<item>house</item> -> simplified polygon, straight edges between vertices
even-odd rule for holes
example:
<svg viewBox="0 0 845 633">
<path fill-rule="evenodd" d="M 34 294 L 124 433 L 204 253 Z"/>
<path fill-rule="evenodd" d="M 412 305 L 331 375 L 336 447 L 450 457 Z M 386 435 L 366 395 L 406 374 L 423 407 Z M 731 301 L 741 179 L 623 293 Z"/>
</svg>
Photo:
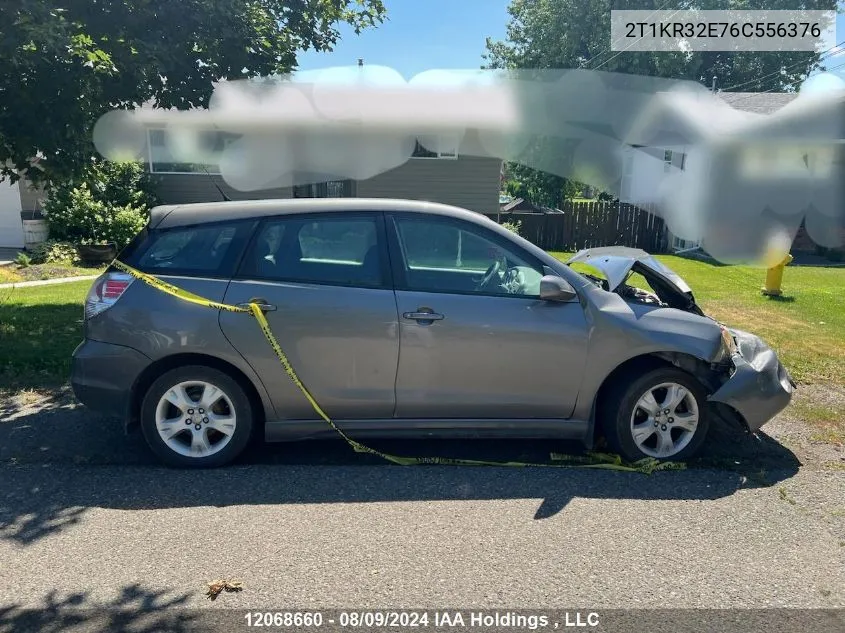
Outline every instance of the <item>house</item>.
<svg viewBox="0 0 845 633">
<path fill-rule="evenodd" d="M 153 177 L 157 195 L 163 204 L 173 204 L 221 200 L 220 190 L 232 199 L 339 197 L 398 198 L 430 201 L 453 205 L 479 212 L 493 213 L 498 208 L 501 162 L 498 158 L 463 155 L 458 147 L 431 152 L 418 142 L 410 158 L 398 166 L 369 178 L 357 180 L 317 180 L 308 184 L 241 191 L 227 184 L 213 163 L 205 166 L 177 162 L 170 156 L 162 135 L 156 129 L 149 129 L 149 156 L 146 164 Z"/>
<path fill-rule="evenodd" d="M 622 175 L 619 197 L 621 201 L 643 206 L 647 206 L 658 202 L 662 184 L 675 170 L 685 170 L 687 166 L 687 141 L 702 137 L 715 126 L 722 125 L 726 130 L 732 126 L 748 124 L 762 115 L 772 114 L 797 99 L 798 93 L 741 93 L 721 92 L 714 95 L 724 104 L 732 109 L 714 114 L 712 110 L 698 118 L 695 108 L 686 109 L 683 102 L 687 95 L 677 98 L 668 99 L 655 108 L 650 121 L 644 122 L 641 131 L 653 125 L 654 119 L 660 119 L 660 124 L 666 131 L 663 136 L 665 143 L 632 144 L 624 148 L 622 159 Z M 675 251 L 698 247 L 699 240 L 683 239 L 670 234 L 669 244 Z"/>
<path fill-rule="evenodd" d="M 418 141 L 410 158 L 402 164 L 370 178 L 358 180 L 317 180 L 308 184 L 242 191 L 227 185 L 214 162 L 204 165 L 177 161 L 170 154 L 160 130 L 148 129 L 148 151 L 144 163 L 151 174 L 157 196 L 162 204 L 178 204 L 222 200 L 221 191 L 230 199 L 300 198 L 341 197 L 396 198 L 430 201 L 458 206 L 482 213 L 495 213 L 499 206 L 499 193 L 502 162 L 499 158 L 462 154 L 459 147 L 450 148 L 439 147 L 437 152 L 429 151 Z M 41 210 L 45 194 L 32 188 L 28 182 L 22 180 L 14 185 L 0 182 L 0 247 L 24 248 L 24 238 L 21 214 Z M 210 144 L 220 146 L 221 139 L 211 139 Z M 464 138 L 472 144 L 471 131 Z"/>
<path fill-rule="evenodd" d="M 656 202 L 666 193 L 662 212 L 676 234 L 672 239 L 677 250 L 704 244 L 710 254 L 730 258 L 775 247 L 799 249 L 813 249 L 817 246 L 839 249 L 845 244 L 845 217 L 842 213 L 845 124 L 845 90 L 795 94 L 761 93 L 737 93 L 659 94 L 639 118 L 626 140 L 622 193 L 628 201 L 637 204 Z"/>
</svg>

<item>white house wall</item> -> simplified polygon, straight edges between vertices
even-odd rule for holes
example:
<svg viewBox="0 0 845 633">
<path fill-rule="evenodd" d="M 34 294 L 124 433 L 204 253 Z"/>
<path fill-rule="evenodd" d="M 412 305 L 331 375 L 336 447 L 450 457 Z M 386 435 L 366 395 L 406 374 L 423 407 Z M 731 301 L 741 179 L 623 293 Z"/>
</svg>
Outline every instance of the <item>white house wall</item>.
<svg viewBox="0 0 845 633">
<path fill-rule="evenodd" d="M 0 247 L 9 248 L 22 248 L 24 244 L 24 236 L 21 215 L 22 208 L 20 192 L 18 183 L 12 184 L 7 180 L 0 183 Z"/>
<path fill-rule="evenodd" d="M 629 182 L 623 200 L 633 204 L 648 204 L 657 202 L 661 183 L 666 176 L 663 160 L 652 155 L 654 149 L 647 153 L 643 150 L 631 148 L 627 150 L 633 161 Z"/>
<path fill-rule="evenodd" d="M 664 148 L 637 148 L 627 147 L 624 160 L 629 161 L 624 177 L 620 200 L 637 205 L 652 205 L 660 202 L 661 188 L 665 180 L 674 170 L 690 169 L 692 159 L 688 156 L 686 147 L 673 147 L 672 162 L 668 172 L 664 163 Z M 677 220 L 666 217 L 669 246 L 674 249 L 682 249 L 698 246 L 700 239 L 697 229 L 691 231 L 689 226 L 682 230 L 686 239 L 679 238 L 670 230 L 677 225 Z"/>
</svg>

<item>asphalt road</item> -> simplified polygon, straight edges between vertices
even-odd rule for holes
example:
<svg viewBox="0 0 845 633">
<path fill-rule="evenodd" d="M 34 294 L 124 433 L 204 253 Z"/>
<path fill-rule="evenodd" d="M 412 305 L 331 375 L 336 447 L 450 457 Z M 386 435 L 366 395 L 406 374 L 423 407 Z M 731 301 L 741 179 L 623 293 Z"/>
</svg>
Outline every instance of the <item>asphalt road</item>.
<svg viewBox="0 0 845 633">
<path fill-rule="evenodd" d="M 601 608 L 845 607 L 845 462 L 841 451 L 814 455 L 792 436 L 789 420 L 775 421 L 759 440 L 720 429 L 705 460 L 687 470 L 648 475 L 577 469 L 440 467 L 399 467 L 354 452 L 336 441 L 258 447 L 235 467 L 194 473 L 157 467 L 137 436 L 124 437 L 118 423 L 93 415 L 63 399 L 0 404 L 0 630 L 15 631 L 12 609 L 106 605 L 268 609 L 349 607 L 484 608 Z M 539 442 L 383 443 L 395 453 L 457 454 L 494 459 L 542 459 L 550 449 L 578 449 Z M 207 583 L 220 577 L 242 580 L 244 590 L 209 601 L 204 595 Z"/>
</svg>

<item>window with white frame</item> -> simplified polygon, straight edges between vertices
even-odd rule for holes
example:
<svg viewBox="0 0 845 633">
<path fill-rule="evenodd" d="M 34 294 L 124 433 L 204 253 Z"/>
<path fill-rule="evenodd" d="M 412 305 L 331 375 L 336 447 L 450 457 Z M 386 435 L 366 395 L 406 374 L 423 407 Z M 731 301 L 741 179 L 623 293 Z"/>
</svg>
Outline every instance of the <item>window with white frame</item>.
<svg viewBox="0 0 845 633">
<path fill-rule="evenodd" d="M 185 155 L 175 157 L 171 146 L 168 142 L 166 129 L 148 129 L 148 156 L 150 173 L 191 174 L 220 174 L 219 163 L 224 148 L 239 136 L 217 130 L 205 130 L 196 132 L 194 147 Z"/>
<path fill-rule="evenodd" d="M 423 141 L 417 140 L 412 154 L 412 158 L 423 159 L 457 159 L 458 139 L 446 136 L 437 137 L 436 148 L 439 151 L 433 151 L 424 145 L 425 139 Z"/>
</svg>

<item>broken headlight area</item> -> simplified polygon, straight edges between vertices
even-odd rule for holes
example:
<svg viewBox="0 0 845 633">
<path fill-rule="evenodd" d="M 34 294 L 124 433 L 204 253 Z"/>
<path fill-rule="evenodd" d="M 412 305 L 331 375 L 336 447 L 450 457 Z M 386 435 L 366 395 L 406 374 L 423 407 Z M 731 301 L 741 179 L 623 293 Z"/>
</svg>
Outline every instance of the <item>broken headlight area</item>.
<svg viewBox="0 0 845 633">
<path fill-rule="evenodd" d="M 734 355 L 739 353 L 739 347 L 736 339 L 732 331 L 724 325 L 719 324 L 721 336 L 721 346 L 714 363 L 717 365 L 722 365 L 729 364 L 733 367 L 732 359 Z"/>
<path fill-rule="evenodd" d="M 625 300 L 656 307 L 668 307 L 668 304 L 662 302 L 656 294 L 647 290 L 628 285 L 624 283 L 617 288 L 616 292 Z"/>
<path fill-rule="evenodd" d="M 613 291 L 628 301 L 656 307 L 669 307 L 667 303 L 662 302 L 658 296 L 652 291 L 622 283 Z M 582 272 L 581 274 L 596 286 L 602 290 L 609 291 L 609 284 L 608 280 L 598 276 Z"/>
</svg>

